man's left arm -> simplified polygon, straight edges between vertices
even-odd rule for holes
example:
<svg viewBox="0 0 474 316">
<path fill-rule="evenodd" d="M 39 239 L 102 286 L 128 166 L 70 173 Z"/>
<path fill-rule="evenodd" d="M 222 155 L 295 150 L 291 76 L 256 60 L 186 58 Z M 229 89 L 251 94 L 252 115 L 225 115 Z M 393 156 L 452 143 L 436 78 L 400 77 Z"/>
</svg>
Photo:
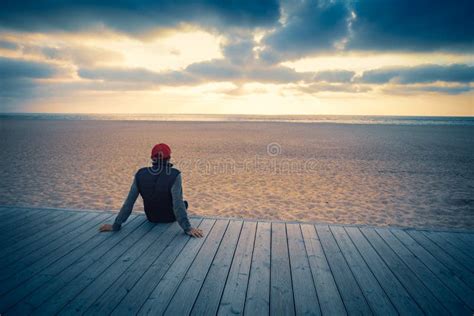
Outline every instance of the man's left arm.
<svg viewBox="0 0 474 316">
<path fill-rule="evenodd" d="M 109 224 L 105 224 L 101 226 L 99 230 L 103 232 L 106 231 L 116 231 L 120 230 L 121 226 L 128 218 L 132 212 L 135 203 L 138 197 L 139 193 L 138 187 L 136 183 L 136 177 L 134 179 L 127 197 L 118 214 L 113 224 L 114 225 Z"/>
</svg>

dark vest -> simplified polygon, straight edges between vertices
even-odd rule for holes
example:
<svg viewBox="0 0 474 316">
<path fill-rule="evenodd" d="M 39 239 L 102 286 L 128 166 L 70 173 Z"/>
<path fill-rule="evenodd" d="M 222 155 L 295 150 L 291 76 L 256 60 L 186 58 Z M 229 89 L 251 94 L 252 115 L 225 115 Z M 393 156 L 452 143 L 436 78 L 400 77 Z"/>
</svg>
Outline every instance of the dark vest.
<svg viewBox="0 0 474 316">
<path fill-rule="evenodd" d="M 176 220 L 173 209 L 173 205 L 171 192 L 171 188 L 180 172 L 179 170 L 171 167 L 171 164 L 164 165 L 142 168 L 136 173 L 136 181 L 139 192 L 143 199 L 144 205 L 144 210 L 149 221 L 152 222 L 173 222 Z"/>
</svg>

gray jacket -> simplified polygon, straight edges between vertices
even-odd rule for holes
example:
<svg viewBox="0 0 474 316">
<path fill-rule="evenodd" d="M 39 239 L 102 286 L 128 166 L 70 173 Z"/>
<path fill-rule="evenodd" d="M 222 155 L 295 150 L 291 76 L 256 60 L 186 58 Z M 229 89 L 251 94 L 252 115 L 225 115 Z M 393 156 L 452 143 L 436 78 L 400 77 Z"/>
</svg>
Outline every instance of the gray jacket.
<svg viewBox="0 0 474 316">
<path fill-rule="evenodd" d="M 176 179 L 171 188 L 171 192 L 173 203 L 173 210 L 178 223 L 186 233 L 191 227 L 188 218 L 187 214 L 186 207 L 183 200 L 182 183 L 182 179 L 180 173 L 176 178 Z M 135 177 L 127 197 L 116 218 L 113 225 L 113 230 L 119 230 L 122 224 L 127 220 L 131 213 L 135 202 L 138 197 L 139 193 L 138 187 L 136 183 Z"/>
</svg>

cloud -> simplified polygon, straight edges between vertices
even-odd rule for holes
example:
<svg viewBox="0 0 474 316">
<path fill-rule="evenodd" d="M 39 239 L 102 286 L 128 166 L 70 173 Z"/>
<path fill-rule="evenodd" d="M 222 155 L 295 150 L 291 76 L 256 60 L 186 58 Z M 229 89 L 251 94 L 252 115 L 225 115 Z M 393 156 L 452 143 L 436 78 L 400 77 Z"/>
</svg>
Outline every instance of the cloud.
<svg viewBox="0 0 474 316">
<path fill-rule="evenodd" d="M 474 9 L 474 1 L 470 0 L 447 1 L 443 0 L 419 0 L 415 1 L 407 0 L 357 0 L 352 3 L 357 18 L 351 23 L 352 37 L 348 44 L 348 49 L 371 50 L 396 50 L 420 51 L 443 50 L 461 50 L 474 48 L 474 20 L 472 16 Z"/>
<path fill-rule="evenodd" d="M 353 93 L 361 93 L 371 91 L 371 88 L 367 86 L 341 83 L 343 84 L 316 83 L 311 84 L 297 87 L 297 90 L 306 93 L 311 94 L 315 94 L 323 92 L 332 92 Z"/>
<path fill-rule="evenodd" d="M 0 57 L 0 109 L 6 110 L 10 110 L 25 101 L 39 96 L 38 89 L 38 79 L 45 79 L 52 78 L 63 73 L 63 69 L 59 68 L 54 65 L 20 59 L 8 58 Z"/>
<path fill-rule="evenodd" d="M 474 81 L 474 67 L 462 64 L 455 64 L 446 66 L 438 65 L 422 65 L 413 67 L 385 68 L 365 71 L 361 77 L 357 78 L 357 81 L 366 83 L 381 84 L 392 82 L 403 84 L 425 83 L 429 83 L 438 81 L 466 83 Z"/>
<path fill-rule="evenodd" d="M 307 80 L 311 79 L 312 73 L 299 73 L 290 68 L 282 66 L 264 67 L 254 64 L 247 67 L 241 67 L 234 65 L 223 59 L 214 60 L 192 64 L 182 71 L 176 71 L 156 72 L 140 68 L 125 68 L 103 67 L 80 68 L 78 74 L 82 79 L 109 81 L 112 82 L 131 82 L 158 85 L 169 85 L 173 86 L 186 85 L 193 85 L 206 82 L 222 82 L 224 81 L 237 83 L 250 82 L 277 83 L 289 83 Z"/>
<path fill-rule="evenodd" d="M 339 70 L 332 70 L 328 71 L 325 71 L 317 72 L 313 79 L 316 81 L 323 81 L 328 82 L 345 83 L 350 82 L 355 75 L 355 71 Z"/>
<path fill-rule="evenodd" d="M 270 63 L 274 63 L 291 60 L 331 51 L 439 51 L 472 51 L 474 47 L 474 32 L 468 30 L 474 29 L 474 20 L 471 15 L 474 10 L 474 0 L 461 0 L 453 2 L 437 0 L 419 0 L 415 1 L 407 0 L 316 0 L 314 1 L 286 1 L 282 7 L 284 20 L 263 38 L 262 43 L 265 47 L 260 54 L 260 58 Z"/>
<path fill-rule="evenodd" d="M 227 81 L 238 80 L 242 79 L 242 72 L 240 68 L 233 65 L 227 61 L 223 59 L 214 60 L 196 63 L 189 65 L 185 70 L 185 71 L 208 80 L 221 81 Z"/>
<path fill-rule="evenodd" d="M 19 48 L 19 47 L 16 43 L 4 40 L 0 40 L 0 49 L 13 50 L 15 50 Z"/>
<path fill-rule="evenodd" d="M 422 92 L 442 94 L 453 95 L 457 95 L 474 91 L 474 88 L 468 85 L 459 85 L 455 86 L 403 86 L 389 87 L 382 90 L 386 93 L 403 95 L 412 94 L 416 94 L 418 95 Z"/>
<path fill-rule="evenodd" d="M 222 47 L 223 54 L 230 63 L 240 65 L 251 62 L 255 59 L 255 54 L 253 49 L 256 44 L 252 38 L 252 34 L 248 34 L 247 36 L 232 35 L 228 35 L 227 41 Z"/>
<path fill-rule="evenodd" d="M 111 82 L 130 82 L 143 84 L 146 83 L 156 85 L 180 85 L 193 84 L 197 83 L 197 78 L 188 73 L 179 71 L 155 72 L 140 68 L 125 68 L 103 67 L 99 67 L 97 68 L 80 68 L 78 74 L 81 78 L 93 80 L 99 80 Z"/>
<path fill-rule="evenodd" d="M 89 66 L 98 64 L 105 61 L 108 62 L 119 62 L 123 60 L 123 56 L 119 53 L 112 51 L 98 48 L 84 47 L 72 46 L 67 47 L 44 47 L 38 48 L 41 55 L 50 60 L 61 61 L 68 61 L 78 66 Z"/>
<path fill-rule="evenodd" d="M 149 0 L 126 0 L 116 1 L 108 0 L 97 2 L 85 0 L 67 0 L 61 1 L 47 0 L 41 1 L 28 0 L 20 2 L 8 1 L 2 4 L 2 9 L 0 13 L 0 27 L 8 29 L 27 31 L 63 31 L 70 32 L 108 28 L 122 33 L 137 34 L 153 30 L 157 28 L 172 28 L 185 23 L 215 28 L 268 26 L 277 21 L 279 16 L 279 3 L 275 0 L 265 0 L 255 1 L 251 0 L 229 1 L 205 0 L 188 1 L 184 0 L 163 0 L 159 1 Z"/>
<path fill-rule="evenodd" d="M 335 49 L 339 41 L 348 35 L 349 29 L 348 20 L 351 15 L 348 7 L 344 1 L 337 0 L 333 1 L 321 1 L 289 1 L 286 10 L 288 13 L 287 19 L 273 32 L 264 37 L 262 41 L 266 47 L 261 54 L 261 58 L 269 62 L 293 59 L 311 54 L 317 52 L 326 51 Z"/>
<path fill-rule="evenodd" d="M 215 60 L 192 64 L 186 68 L 186 71 L 191 73 L 199 77 L 203 80 L 210 81 L 253 82 L 278 83 L 289 83 L 310 79 L 310 73 L 305 73 L 297 72 L 290 68 L 276 65 L 270 66 L 257 63 L 250 63 L 245 66 L 241 66 L 233 65 L 223 58 Z"/>
<path fill-rule="evenodd" d="M 0 57 L 0 79 L 11 80 L 21 78 L 42 79 L 47 78 L 51 78 L 65 73 L 65 69 L 52 64 L 21 59 L 10 58 Z"/>
</svg>

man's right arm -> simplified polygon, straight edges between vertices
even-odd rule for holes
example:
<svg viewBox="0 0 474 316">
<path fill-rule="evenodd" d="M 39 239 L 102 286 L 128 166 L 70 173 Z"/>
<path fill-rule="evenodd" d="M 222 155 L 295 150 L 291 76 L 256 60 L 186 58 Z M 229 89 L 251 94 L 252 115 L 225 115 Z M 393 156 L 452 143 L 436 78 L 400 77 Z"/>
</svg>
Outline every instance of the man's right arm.
<svg viewBox="0 0 474 316">
<path fill-rule="evenodd" d="M 173 210 L 178 223 L 184 231 L 188 235 L 199 238 L 204 236 L 202 230 L 192 227 L 189 221 L 187 214 L 186 207 L 183 200 L 182 183 L 181 175 L 179 173 L 171 188 L 171 193 L 173 201 Z"/>
</svg>

